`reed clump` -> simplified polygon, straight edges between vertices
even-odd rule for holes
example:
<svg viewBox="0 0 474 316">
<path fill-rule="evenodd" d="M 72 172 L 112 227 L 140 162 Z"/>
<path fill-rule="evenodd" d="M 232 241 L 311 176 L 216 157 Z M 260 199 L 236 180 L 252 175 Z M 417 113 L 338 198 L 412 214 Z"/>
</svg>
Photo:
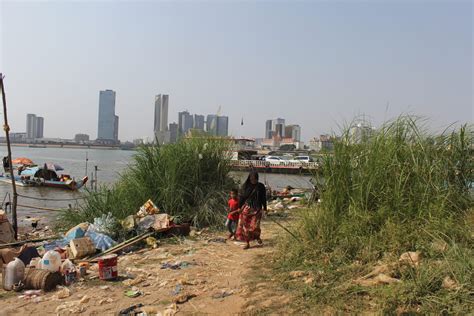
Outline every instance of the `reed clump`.
<svg viewBox="0 0 474 316">
<path fill-rule="evenodd" d="M 93 222 L 94 219 L 110 212 L 118 221 L 137 212 L 140 206 L 150 198 L 161 210 L 175 217 L 175 221 L 189 222 L 198 227 L 220 225 L 224 217 L 226 200 L 229 189 L 235 185 L 233 180 L 229 175 L 230 170 L 228 154 L 230 143 L 224 140 L 207 137 L 185 138 L 177 143 L 164 146 L 146 146 L 139 149 L 128 169 L 121 175 L 119 180 L 111 187 L 101 187 L 98 192 L 90 192 L 78 211 L 67 210 L 61 214 L 60 225 L 68 227 L 84 221 Z M 117 234 L 121 228 L 117 226 Z"/>
<path fill-rule="evenodd" d="M 355 312 L 370 310 L 389 312 L 438 312 L 460 313 L 473 309 L 472 295 L 474 291 L 473 202 L 472 189 L 474 164 L 473 155 L 473 129 L 465 125 L 458 130 L 434 137 L 419 126 L 421 122 L 412 117 L 404 116 L 385 124 L 360 142 L 355 142 L 348 128 L 334 144 L 334 152 L 325 156 L 322 166 L 322 178 L 317 178 L 321 194 L 321 203 L 302 212 L 294 232 L 300 241 L 296 246 L 292 236 L 283 242 L 278 267 L 284 276 L 286 271 L 302 269 L 315 276 L 316 282 L 303 287 L 303 300 L 321 308 L 331 306 L 340 310 Z M 378 266 L 385 264 L 391 267 L 387 274 L 398 281 L 391 284 L 371 286 L 361 286 L 358 280 Z M 423 258 L 419 266 L 406 268 L 398 261 L 399 255 L 409 251 L 419 251 Z M 455 282 L 452 288 L 447 288 L 442 284 L 448 277 Z M 285 282 L 286 286 L 293 287 L 292 282 Z"/>
</svg>

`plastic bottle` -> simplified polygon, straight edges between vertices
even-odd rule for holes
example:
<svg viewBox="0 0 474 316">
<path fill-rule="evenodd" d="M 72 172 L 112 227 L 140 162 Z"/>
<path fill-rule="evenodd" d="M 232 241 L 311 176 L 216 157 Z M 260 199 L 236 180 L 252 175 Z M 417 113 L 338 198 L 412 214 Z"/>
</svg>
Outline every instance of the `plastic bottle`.
<svg viewBox="0 0 474 316">
<path fill-rule="evenodd" d="M 56 272 L 60 270 L 61 264 L 61 256 L 58 252 L 51 250 L 47 252 L 46 252 L 41 261 L 39 265 L 39 269 L 47 270 L 51 272 Z"/>
<path fill-rule="evenodd" d="M 68 259 L 67 259 L 62 263 L 61 268 L 61 270 L 60 270 L 62 274 L 65 274 L 65 271 L 75 271 L 76 269 L 75 265 Z"/>
<path fill-rule="evenodd" d="M 9 291 L 13 289 L 13 285 L 23 280 L 25 271 L 25 266 L 23 262 L 19 259 L 15 258 L 16 259 L 8 263 L 4 269 L 3 274 L 3 287 L 4 289 Z"/>
</svg>

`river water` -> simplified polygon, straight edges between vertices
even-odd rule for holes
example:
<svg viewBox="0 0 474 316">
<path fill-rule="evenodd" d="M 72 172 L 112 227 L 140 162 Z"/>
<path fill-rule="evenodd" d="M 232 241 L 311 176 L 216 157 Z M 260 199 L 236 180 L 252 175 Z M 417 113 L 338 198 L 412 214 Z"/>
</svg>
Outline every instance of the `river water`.
<svg viewBox="0 0 474 316">
<path fill-rule="evenodd" d="M 29 158 L 39 165 L 49 162 L 53 162 L 62 166 L 65 170 L 58 173 L 65 173 L 79 179 L 86 175 L 86 156 L 88 157 L 87 174 L 90 179 L 95 165 L 98 167 L 98 184 L 113 184 L 131 161 L 135 152 L 131 151 L 96 149 L 45 148 L 12 147 L 12 158 L 24 157 Z M 84 190 L 72 191 L 51 188 L 31 187 L 16 187 L 19 195 L 17 215 L 20 226 L 29 225 L 30 221 L 24 220 L 28 217 L 42 218 L 41 223 L 47 223 L 55 218 L 57 212 L 33 209 L 28 206 L 57 209 L 68 207 L 68 203 L 74 206 L 78 203 L 74 199 L 84 194 Z M 260 181 L 265 182 L 274 189 L 281 189 L 289 185 L 298 188 L 310 188 L 309 176 L 270 174 L 260 174 Z M 11 197 L 11 184 L 0 182 L 0 202 Z M 245 181 L 247 173 L 241 172 L 233 172 L 232 175 L 239 181 Z M 0 147 L 2 157 L 7 155 L 7 147 Z"/>
</svg>

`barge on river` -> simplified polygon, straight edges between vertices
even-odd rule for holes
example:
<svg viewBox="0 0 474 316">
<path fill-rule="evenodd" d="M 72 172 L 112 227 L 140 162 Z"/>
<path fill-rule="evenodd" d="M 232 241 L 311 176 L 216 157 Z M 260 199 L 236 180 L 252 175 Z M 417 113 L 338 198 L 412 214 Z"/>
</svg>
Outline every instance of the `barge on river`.
<svg viewBox="0 0 474 316">
<path fill-rule="evenodd" d="M 230 160 L 231 170 L 238 171 L 248 171 L 252 169 L 255 169 L 260 172 L 266 173 L 289 174 L 310 175 L 318 172 L 319 168 L 319 164 L 316 162 L 289 162 L 275 163 L 267 161 L 257 160 Z"/>
</svg>

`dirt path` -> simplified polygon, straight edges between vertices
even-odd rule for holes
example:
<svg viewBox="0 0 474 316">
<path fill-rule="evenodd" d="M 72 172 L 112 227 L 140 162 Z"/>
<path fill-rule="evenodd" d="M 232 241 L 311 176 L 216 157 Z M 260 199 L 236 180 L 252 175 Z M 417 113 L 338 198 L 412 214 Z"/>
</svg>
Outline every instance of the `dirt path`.
<svg viewBox="0 0 474 316">
<path fill-rule="evenodd" d="M 87 315 L 112 315 L 121 310 L 140 303 L 144 305 L 149 315 L 156 315 L 159 311 L 164 315 L 214 314 L 219 315 L 256 314 L 264 311 L 285 314 L 289 313 L 288 306 L 290 299 L 284 292 L 278 289 L 263 261 L 275 251 L 274 243 L 276 234 L 281 234 L 281 228 L 270 222 L 262 222 L 262 237 L 265 243 L 263 247 L 254 247 L 248 250 L 243 250 L 242 245 L 230 241 L 224 242 L 225 234 L 202 234 L 198 236 L 163 243 L 156 249 L 140 251 L 119 257 L 119 271 L 122 281 L 107 282 L 92 278 L 98 274 L 94 268 L 85 279 L 69 287 L 71 295 L 65 298 L 59 298 L 61 291 L 51 292 L 34 299 L 19 298 L 17 293 L 0 291 L 0 315 L 35 315 L 55 314 L 64 315 L 81 313 Z M 168 262 L 182 262 L 180 270 L 161 269 L 161 264 Z M 131 289 L 143 292 L 140 296 L 133 298 L 126 297 L 123 292 Z M 185 302 L 175 304 L 178 299 Z"/>
</svg>

